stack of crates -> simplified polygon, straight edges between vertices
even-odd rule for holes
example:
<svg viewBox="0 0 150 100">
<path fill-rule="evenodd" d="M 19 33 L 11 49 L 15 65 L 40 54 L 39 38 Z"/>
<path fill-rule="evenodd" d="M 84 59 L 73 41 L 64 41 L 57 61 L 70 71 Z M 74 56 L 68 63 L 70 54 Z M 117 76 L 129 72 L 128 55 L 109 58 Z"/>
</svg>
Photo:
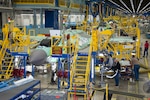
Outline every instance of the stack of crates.
<svg viewBox="0 0 150 100">
<path fill-rule="evenodd" d="M 61 90 L 48 90 L 46 89 L 42 91 L 41 94 L 41 100 L 67 100 L 67 91 Z"/>
</svg>

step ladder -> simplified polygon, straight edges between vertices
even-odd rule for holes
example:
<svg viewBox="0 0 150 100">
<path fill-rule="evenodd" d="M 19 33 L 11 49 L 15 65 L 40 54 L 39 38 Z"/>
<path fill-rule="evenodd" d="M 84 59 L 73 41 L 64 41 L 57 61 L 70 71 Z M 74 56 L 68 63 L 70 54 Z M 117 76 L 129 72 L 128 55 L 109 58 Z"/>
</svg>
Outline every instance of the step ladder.
<svg viewBox="0 0 150 100">
<path fill-rule="evenodd" d="M 2 81 L 10 79 L 12 76 L 13 68 L 14 64 L 13 61 L 14 59 L 13 55 L 12 57 L 10 53 L 6 52 L 2 62 L 2 68 L 0 76 L 0 81 Z"/>
<path fill-rule="evenodd" d="M 68 99 L 70 99 L 70 95 L 75 95 L 73 94 L 84 96 L 84 100 L 87 100 L 88 94 L 89 77 L 90 68 L 87 67 L 88 61 L 88 57 L 90 56 L 84 56 L 78 55 L 76 59 L 76 63 L 73 69 L 71 70 L 73 70 L 72 74 L 71 78 L 72 77 L 70 81 L 70 87 L 68 95 Z"/>
</svg>

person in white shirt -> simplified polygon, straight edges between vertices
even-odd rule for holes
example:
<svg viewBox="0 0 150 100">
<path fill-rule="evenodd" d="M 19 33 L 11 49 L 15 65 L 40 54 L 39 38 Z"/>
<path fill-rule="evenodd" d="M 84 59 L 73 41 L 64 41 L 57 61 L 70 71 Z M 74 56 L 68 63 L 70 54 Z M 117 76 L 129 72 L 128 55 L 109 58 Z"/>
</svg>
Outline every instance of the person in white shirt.
<svg viewBox="0 0 150 100">
<path fill-rule="evenodd" d="M 108 64 L 108 68 L 111 69 L 114 63 L 113 59 L 111 54 L 109 54 L 109 56 L 108 61 L 109 59 Z"/>
<path fill-rule="evenodd" d="M 27 70 L 26 74 L 26 78 L 30 79 L 34 79 L 34 78 L 29 70 L 28 72 Z"/>
</svg>

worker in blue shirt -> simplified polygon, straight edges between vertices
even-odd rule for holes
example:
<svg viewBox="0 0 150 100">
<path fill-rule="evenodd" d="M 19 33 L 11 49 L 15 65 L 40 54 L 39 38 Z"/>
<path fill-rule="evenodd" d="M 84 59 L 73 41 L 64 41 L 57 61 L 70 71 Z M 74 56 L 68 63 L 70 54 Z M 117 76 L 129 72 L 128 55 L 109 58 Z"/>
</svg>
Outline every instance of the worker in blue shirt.
<svg viewBox="0 0 150 100">
<path fill-rule="evenodd" d="M 116 58 L 114 61 L 114 66 L 113 64 L 112 70 L 114 70 L 115 74 L 115 78 L 114 76 L 115 82 L 115 86 L 119 86 L 119 78 L 121 67 L 121 66 L 118 59 Z"/>
</svg>

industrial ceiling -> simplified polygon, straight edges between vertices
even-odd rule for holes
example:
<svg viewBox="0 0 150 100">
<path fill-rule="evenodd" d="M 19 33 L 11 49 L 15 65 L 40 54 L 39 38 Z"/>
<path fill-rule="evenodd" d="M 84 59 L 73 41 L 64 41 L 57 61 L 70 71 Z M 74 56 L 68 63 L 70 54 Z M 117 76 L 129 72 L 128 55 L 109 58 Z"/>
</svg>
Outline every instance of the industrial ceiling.
<svg viewBox="0 0 150 100">
<path fill-rule="evenodd" d="M 149 13 L 150 11 L 150 0 L 105 0 L 105 2 L 109 2 L 113 4 L 113 5 L 117 7 L 117 9 L 118 9 L 127 13 L 138 14 Z"/>
</svg>

